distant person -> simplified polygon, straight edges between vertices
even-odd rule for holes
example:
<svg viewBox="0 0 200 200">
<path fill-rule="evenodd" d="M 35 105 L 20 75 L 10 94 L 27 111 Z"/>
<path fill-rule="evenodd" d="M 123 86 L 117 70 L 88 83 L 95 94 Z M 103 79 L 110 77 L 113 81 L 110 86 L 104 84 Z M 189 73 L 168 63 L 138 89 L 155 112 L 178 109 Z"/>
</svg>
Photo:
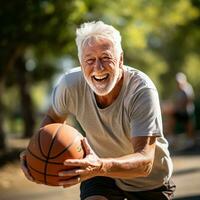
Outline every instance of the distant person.
<svg viewBox="0 0 200 200">
<path fill-rule="evenodd" d="M 167 130 L 174 136 L 174 141 L 176 144 L 175 132 L 177 124 L 179 124 L 183 127 L 187 137 L 185 144 L 184 142 L 184 147 L 181 148 L 188 148 L 192 147 L 195 143 L 195 134 L 194 113 L 195 109 L 194 102 L 194 93 L 193 89 L 191 85 L 187 80 L 187 78 L 185 74 L 181 72 L 180 72 L 175 75 L 176 84 L 176 89 L 173 95 L 172 100 L 171 114 L 172 114 L 170 121 L 168 129 L 171 131 Z M 172 139 L 172 138 L 173 137 L 169 138 Z"/>
<path fill-rule="evenodd" d="M 158 93 L 156 87 L 147 75 L 137 69 L 126 66 L 123 62 L 123 52 L 121 46 L 121 37 L 119 32 L 115 28 L 100 21 L 96 22 L 84 23 L 77 31 L 77 36 L 76 40 L 78 49 L 78 54 L 81 67 L 69 73 L 64 75 L 53 91 L 51 106 L 42 123 L 42 126 L 52 123 L 65 121 L 66 117 L 69 113 L 73 114 L 76 118 L 85 132 L 87 140 L 83 139 L 83 145 L 86 150 L 86 156 L 84 159 L 72 160 L 66 160 L 65 164 L 71 166 L 75 166 L 79 169 L 67 170 L 62 172 L 61 176 L 66 177 L 65 181 L 59 183 L 64 187 L 68 187 L 80 183 L 81 195 L 81 200 L 121 200 L 126 199 L 133 200 L 137 199 L 154 200 L 159 200 L 172 199 L 175 186 L 171 180 L 172 170 L 172 161 L 169 153 L 167 140 L 163 137 L 162 123 Z M 21 154 L 22 168 L 26 176 L 31 180 L 30 175 L 26 166 L 26 153 Z M 68 179 L 69 174 L 72 178 Z"/>
</svg>

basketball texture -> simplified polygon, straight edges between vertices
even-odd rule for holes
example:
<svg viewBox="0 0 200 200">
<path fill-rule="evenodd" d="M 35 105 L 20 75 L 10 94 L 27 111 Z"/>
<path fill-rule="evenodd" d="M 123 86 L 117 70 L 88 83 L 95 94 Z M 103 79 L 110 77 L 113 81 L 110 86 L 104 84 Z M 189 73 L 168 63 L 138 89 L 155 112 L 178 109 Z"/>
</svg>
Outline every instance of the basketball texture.
<svg viewBox="0 0 200 200">
<path fill-rule="evenodd" d="M 65 124 L 57 123 L 53 123 L 55 124 L 50 124 L 45 126 L 39 130 L 39 132 L 34 135 L 31 139 L 29 144 L 27 148 L 26 161 L 27 159 L 27 166 L 31 175 L 34 179 L 43 183 L 47 185 L 54 186 L 58 186 L 58 181 L 63 179 L 62 178 L 57 175 L 59 171 L 67 169 L 71 169 L 71 167 L 64 166 L 63 163 L 66 159 L 80 159 L 84 157 L 84 152 L 81 144 L 81 140 L 82 136 L 77 130 L 72 127 Z"/>
</svg>

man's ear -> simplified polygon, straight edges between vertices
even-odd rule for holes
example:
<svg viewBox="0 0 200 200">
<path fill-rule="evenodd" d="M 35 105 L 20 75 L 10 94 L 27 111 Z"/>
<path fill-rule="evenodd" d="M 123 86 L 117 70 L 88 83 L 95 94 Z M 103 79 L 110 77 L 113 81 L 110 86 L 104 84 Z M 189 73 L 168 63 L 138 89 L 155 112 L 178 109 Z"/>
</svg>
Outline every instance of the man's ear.
<svg viewBox="0 0 200 200">
<path fill-rule="evenodd" d="M 121 52 L 120 57 L 119 65 L 121 69 L 122 67 L 123 69 L 123 62 L 124 64 L 123 59 L 123 52 Z"/>
</svg>

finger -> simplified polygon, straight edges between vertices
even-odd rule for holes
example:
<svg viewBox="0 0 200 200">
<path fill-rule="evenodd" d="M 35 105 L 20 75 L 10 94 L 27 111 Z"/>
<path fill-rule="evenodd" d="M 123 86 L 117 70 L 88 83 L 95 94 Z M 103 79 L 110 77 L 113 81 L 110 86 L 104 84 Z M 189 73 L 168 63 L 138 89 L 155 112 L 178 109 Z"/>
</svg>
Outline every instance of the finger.
<svg viewBox="0 0 200 200">
<path fill-rule="evenodd" d="M 20 160 L 22 160 L 26 159 L 26 151 L 22 151 L 24 152 L 21 152 L 19 158 L 20 156 Z"/>
<path fill-rule="evenodd" d="M 21 159 L 20 162 L 22 166 L 27 166 L 26 159 Z"/>
<path fill-rule="evenodd" d="M 59 185 L 64 187 L 65 189 L 65 187 L 69 187 L 73 185 L 77 184 L 81 182 L 81 180 L 80 176 L 76 176 L 78 177 L 74 177 L 70 179 L 68 179 L 64 181 L 60 181 L 59 184 Z"/>
<path fill-rule="evenodd" d="M 66 177 L 70 176 L 68 177 L 74 176 L 86 174 L 88 174 L 88 170 L 82 169 L 77 169 L 73 170 L 63 171 L 59 172 L 58 176 L 59 175 L 61 177 L 65 177 L 66 175 Z"/>
<path fill-rule="evenodd" d="M 24 173 L 24 174 L 28 180 L 33 181 L 34 181 L 34 180 L 30 174 L 27 168 L 28 167 L 26 167 L 23 165 L 21 165 L 21 168 Z"/>
<path fill-rule="evenodd" d="M 74 166 L 81 167 L 86 167 L 90 164 L 84 159 L 68 159 L 64 161 L 64 165 L 69 166 L 73 166 L 76 167 Z"/>
<path fill-rule="evenodd" d="M 26 159 L 26 155 L 25 151 L 24 151 L 20 153 L 20 162 L 22 166 L 27 166 Z"/>
<path fill-rule="evenodd" d="M 34 182 L 38 182 L 34 180 L 28 173 L 24 173 L 25 177 L 30 181 Z"/>
<path fill-rule="evenodd" d="M 57 174 L 62 177 L 65 176 L 70 176 L 68 177 L 72 176 L 76 176 L 77 175 L 76 170 L 69 170 L 65 171 L 61 171 Z"/>
<path fill-rule="evenodd" d="M 24 151 L 20 153 L 20 158 L 21 168 L 24 174 L 28 180 L 33 181 L 33 179 L 30 174 L 28 168 L 27 169 L 26 156 L 25 151 Z"/>
</svg>

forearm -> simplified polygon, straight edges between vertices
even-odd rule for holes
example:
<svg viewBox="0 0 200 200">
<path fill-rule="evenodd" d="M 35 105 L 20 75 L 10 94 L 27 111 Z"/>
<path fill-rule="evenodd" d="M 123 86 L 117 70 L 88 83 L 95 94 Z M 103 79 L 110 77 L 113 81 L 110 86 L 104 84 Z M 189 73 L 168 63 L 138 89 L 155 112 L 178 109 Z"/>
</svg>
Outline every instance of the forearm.
<svg viewBox="0 0 200 200">
<path fill-rule="evenodd" d="M 135 153 L 127 155 L 122 157 L 114 158 L 99 158 L 92 149 L 85 138 L 82 141 L 83 147 L 86 151 L 86 157 L 83 159 L 69 159 L 64 162 L 64 166 L 65 165 L 69 167 L 71 166 L 75 168 L 75 169 L 63 171 L 58 174 L 62 177 L 65 176 L 67 177 L 72 176 L 76 177 L 71 181 L 60 182 L 64 185 L 68 186 L 74 184 L 80 183 L 80 180 L 83 181 L 91 178 L 97 176 L 104 176 L 113 178 L 128 179 L 132 179 L 138 177 L 145 177 L 149 175 L 152 169 L 155 151 L 155 145 L 156 137 L 140 136 L 142 137 L 137 137 L 133 138 L 133 146 Z"/>
<path fill-rule="evenodd" d="M 111 158 L 106 159 L 102 159 L 103 165 L 102 163 L 102 167 L 100 171 L 100 176 L 105 176 L 109 177 L 118 178 L 131 179 L 137 177 L 143 177 L 148 176 L 151 171 L 153 163 L 153 158 L 150 156 L 143 155 L 142 153 L 136 153 L 118 158 L 110 159 Z"/>
</svg>

